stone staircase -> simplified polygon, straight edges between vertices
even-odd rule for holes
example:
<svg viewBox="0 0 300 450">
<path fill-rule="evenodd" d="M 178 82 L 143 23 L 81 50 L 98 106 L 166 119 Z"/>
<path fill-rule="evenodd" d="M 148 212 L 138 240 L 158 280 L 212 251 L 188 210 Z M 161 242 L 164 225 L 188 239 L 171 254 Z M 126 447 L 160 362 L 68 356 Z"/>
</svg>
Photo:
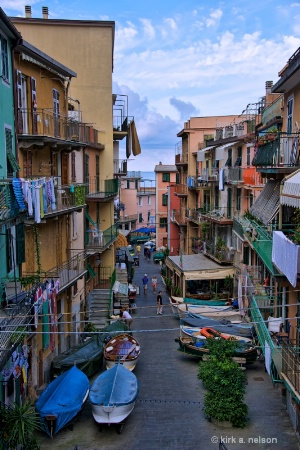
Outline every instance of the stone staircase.
<svg viewBox="0 0 300 450">
<path fill-rule="evenodd" d="M 110 298 L 110 289 L 96 289 L 91 292 L 91 297 L 89 303 L 89 322 L 93 323 L 97 327 L 95 328 L 101 329 L 109 324 L 109 312 L 108 310 Z"/>
</svg>

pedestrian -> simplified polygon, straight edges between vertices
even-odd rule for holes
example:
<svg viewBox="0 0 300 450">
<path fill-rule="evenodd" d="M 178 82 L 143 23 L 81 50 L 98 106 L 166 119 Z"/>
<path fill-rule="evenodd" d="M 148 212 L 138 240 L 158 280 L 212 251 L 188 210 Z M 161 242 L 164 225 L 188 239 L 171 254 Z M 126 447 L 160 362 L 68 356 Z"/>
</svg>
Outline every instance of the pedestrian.
<svg viewBox="0 0 300 450">
<path fill-rule="evenodd" d="M 141 246 L 138 244 L 136 247 L 136 251 L 138 256 L 140 256 Z"/>
<path fill-rule="evenodd" d="M 156 293 L 157 282 L 157 278 L 156 275 L 153 275 L 151 282 L 151 283 L 153 289 L 153 293 Z"/>
<path fill-rule="evenodd" d="M 122 319 L 127 325 L 129 330 L 131 329 L 131 325 L 133 321 L 133 320 L 127 309 L 128 308 L 123 308 L 122 311 Z"/>
<path fill-rule="evenodd" d="M 158 295 L 157 296 L 157 314 L 162 314 L 163 309 L 162 302 L 162 291 L 159 291 Z"/>
<path fill-rule="evenodd" d="M 147 294 L 148 282 L 149 281 L 147 275 L 148 274 L 144 274 L 144 278 L 143 276 L 142 280 L 144 291 L 144 295 L 146 295 Z"/>
<path fill-rule="evenodd" d="M 148 263 L 150 262 L 151 254 L 150 249 L 147 249 L 146 255 Z"/>
</svg>

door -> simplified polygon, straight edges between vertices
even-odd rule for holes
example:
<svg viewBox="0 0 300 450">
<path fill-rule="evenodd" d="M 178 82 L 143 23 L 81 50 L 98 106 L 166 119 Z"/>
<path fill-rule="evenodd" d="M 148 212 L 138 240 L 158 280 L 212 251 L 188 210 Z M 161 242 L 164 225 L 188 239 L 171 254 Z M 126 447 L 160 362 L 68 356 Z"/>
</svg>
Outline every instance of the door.
<svg viewBox="0 0 300 450">
<path fill-rule="evenodd" d="M 55 89 L 52 90 L 53 96 L 53 122 L 54 132 L 54 136 L 59 137 L 60 137 L 60 96 L 59 92 Z"/>
<path fill-rule="evenodd" d="M 68 185 L 69 181 L 69 175 L 68 171 L 69 165 L 69 154 L 67 153 L 62 153 L 61 160 L 61 183 L 64 187 L 64 185 Z"/>
<path fill-rule="evenodd" d="M 36 82 L 35 78 L 31 77 L 30 81 L 31 87 L 31 110 L 32 130 L 32 134 L 37 134 L 38 129 L 37 128 L 37 103 L 36 86 Z"/>
</svg>

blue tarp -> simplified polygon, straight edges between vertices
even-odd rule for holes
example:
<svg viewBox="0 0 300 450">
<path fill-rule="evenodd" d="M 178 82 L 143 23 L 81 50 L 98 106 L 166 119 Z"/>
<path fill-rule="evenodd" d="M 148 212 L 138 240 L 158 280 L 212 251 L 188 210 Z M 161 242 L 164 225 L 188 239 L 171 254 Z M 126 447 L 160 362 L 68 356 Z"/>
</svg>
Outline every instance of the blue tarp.
<svg viewBox="0 0 300 450">
<path fill-rule="evenodd" d="M 85 374 L 74 365 L 72 368 L 58 377 L 52 382 L 48 386 L 39 398 L 36 404 L 36 409 L 40 416 L 41 420 L 41 428 L 50 436 L 50 431 L 47 424 L 46 416 L 52 415 L 57 417 L 54 426 L 53 435 L 68 424 L 77 414 L 81 410 L 85 398 L 89 390 L 89 380 Z"/>
<path fill-rule="evenodd" d="M 120 364 L 116 364 L 115 366 L 102 373 L 95 381 L 89 393 L 89 399 L 91 404 L 100 405 L 102 404 L 106 406 L 113 405 L 119 406 L 133 403 L 137 397 L 139 389 L 137 377 L 132 372 L 124 367 Z"/>
<path fill-rule="evenodd" d="M 148 233 L 154 233 L 156 232 L 156 228 L 154 227 L 149 228 L 147 227 L 143 227 L 135 230 L 133 230 L 133 232 Z"/>
</svg>

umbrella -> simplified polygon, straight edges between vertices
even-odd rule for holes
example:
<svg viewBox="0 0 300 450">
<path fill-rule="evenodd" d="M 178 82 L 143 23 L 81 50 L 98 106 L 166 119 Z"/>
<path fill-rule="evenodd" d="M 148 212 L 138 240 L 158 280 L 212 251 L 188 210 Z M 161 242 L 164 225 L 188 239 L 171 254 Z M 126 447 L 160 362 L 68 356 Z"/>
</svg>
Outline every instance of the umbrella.
<svg viewBox="0 0 300 450">
<path fill-rule="evenodd" d="M 162 251 L 162 252 L 166 250 L 166 247 L 165 246 L 161 246 L 156 249 L 158 251 Z"/>
</svg>

